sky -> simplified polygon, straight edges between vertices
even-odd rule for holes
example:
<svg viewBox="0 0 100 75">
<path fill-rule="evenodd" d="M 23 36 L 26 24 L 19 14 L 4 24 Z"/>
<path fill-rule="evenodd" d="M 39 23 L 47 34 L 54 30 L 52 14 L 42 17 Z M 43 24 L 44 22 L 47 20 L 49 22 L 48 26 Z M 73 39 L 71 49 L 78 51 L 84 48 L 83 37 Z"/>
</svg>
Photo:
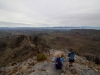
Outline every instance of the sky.
<svg viewBox="0 0 100 75">
<path fill-rule="evenodd" d="M 87 26 L 96 27 L 94 26 L 100 27 L 100 0 L 0 0 L 0 27 L 47 27 L 64 26 L 72 27 Z"/>
</svg>

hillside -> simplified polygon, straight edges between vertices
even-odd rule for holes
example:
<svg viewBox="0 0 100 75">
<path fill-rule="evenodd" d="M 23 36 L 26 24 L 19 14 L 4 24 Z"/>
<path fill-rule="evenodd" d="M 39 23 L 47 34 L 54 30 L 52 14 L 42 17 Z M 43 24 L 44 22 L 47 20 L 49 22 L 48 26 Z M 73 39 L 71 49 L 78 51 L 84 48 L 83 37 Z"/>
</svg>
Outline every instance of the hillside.
<svg viewBox="0 0 100 75">
<path fill-rule="evenodd" d="M 84 53 L 89 53 L 98 55 L 100 58 L 100 45 L 99 47 L 100 41 L 100 30 L 95 30 L 89 29 L 91 30 L 87 29 L 73 29 L 75 30 L 65 31 L 59 31 L 61 30 L 55 31 L 51 31 L 53 32 L 47 33 L 50 35 L 42 35 L 41 37 L 46 39 L 47 43 L 52 47 L 50 48 L 63 49 L 68 48 L 66 49 L 71 48 L 72 48 L 80 55 L 84 55 Z"/>
<path fill-rule="evenodd" d="M 12 41 L 6 45 L 7 44 L 1 43 L 3 44 L 0 44 L 4 46 L 0 46 L 2 47 L 0 48 L 4 50 L 1 50 L 0 55 L 0 66 L 4 66 L 10 63 L 10 62 L 14 62 L 12 61 L 16 62 L 25 61 L 23 60 L 30 58 L 28 57 L 33 57 L 35 55 L 39 53 L 46 52 L 47 52 L 48 49 L 50 49 L 50 47 L 46 45 L 44 41 L 46 41 L 42 39 L 37 36 L 31 37 L 23 35 L 20 35 L 17 37 Z"/>
<path fill-rule="evenodd" d="M 77 53 L 76 58 L 75 56 L 76 61 L 74 65 L 75 71 L 77 71 L 74 75 L 99 75 L 100 65 L 100 30 L 84 29 L 63 30 L 49 30 L 45 29 L 39 30 L 35 29 L 19 30 L 15 29 L 13 30 L 8 30 L 2 31 L 1 29 L 0 38 L 0 62 L 1 72 L 0 70 L 1 75 L 5 72 L 5 75 L 11 75 L 15 75 L 21 71 L 23 72 L 21 73 L 26 73 L 27 71 L 27 74 L 20 74 L 23 75 L 41 75 L 39 74 L 46 75 L 51 75 L 50 71 L 51 73 L 52 71 L 52 75 L 55 75 L 54 71 L 56 71 L 53 66 L 54 66 L 54 62 L 52 61 L 55 56 L 55 53 L 58 51 L 65 53 L 66 59 L 66 65 L 68 65 L 68 58 L 66 54 L 67 51 L 68 53 L 68 49 L 71 48 Z M 39 62 L 36 59 L 38 54 L 45 54 L 47 58 L 47 60 Z M 73 75 L 68 68 L 68 66 L 66 69 L 69 74 L 69 75 Z M 51 51 L 51 56 L 48 56 L 48 52 L 49 54 Z M 42 69 L 43 67 L 41 66 L 46 65 L 44 69 Z M 24 70 L 23 71 L 23 67 L 28 67 Z M 56 73 L 59 75 L 60 70 Z M 12 70 L 14 70 L 14 74 L 12 74 Z M 16 67 L 17 65 L 17 69 L 16 71 Z M 11 68 L 11 70 L 8 69 Z M 18 70 L 19 68 L 20 70 L 20 71 Z M 18 75 L 20 75 L 19 73 Z M 50 73 L 47 73 L 48 72 Z M 86 74 L 85 73 L 86 71 Z"/>
</svg>

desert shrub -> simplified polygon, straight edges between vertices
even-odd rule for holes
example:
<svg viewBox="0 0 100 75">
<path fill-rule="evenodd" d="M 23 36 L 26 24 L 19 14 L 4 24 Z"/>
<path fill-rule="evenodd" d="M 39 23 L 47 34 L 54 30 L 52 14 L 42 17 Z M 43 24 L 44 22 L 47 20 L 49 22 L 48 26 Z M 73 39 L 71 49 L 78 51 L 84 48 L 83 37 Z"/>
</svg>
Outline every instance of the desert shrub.
<svg viewBox="0 0 100 75">
<path fill-rule="evenodd" d="M 37 61 L 42 61 L 47 59 L 47 56 L 44 54 L 38 54 L 37 57 Z"/>
</svg>

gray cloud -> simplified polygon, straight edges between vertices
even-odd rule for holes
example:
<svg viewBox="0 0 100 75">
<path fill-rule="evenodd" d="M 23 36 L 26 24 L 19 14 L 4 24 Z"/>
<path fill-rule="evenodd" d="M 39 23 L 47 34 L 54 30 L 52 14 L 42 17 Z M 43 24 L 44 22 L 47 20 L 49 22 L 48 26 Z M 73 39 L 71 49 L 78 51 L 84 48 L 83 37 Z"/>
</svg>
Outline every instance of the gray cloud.
<svg viewBox="0 0 100 75">
<path fill-rule="evenodd" d="M 65 25 L 66 26 L 78 26 L 83 25 L 96 26 L 100 26 L 99 23 L 100 25 L 100 13 L 96 13 L 98 14 L 81 14 L 69 15 L 65 15 L 57 17 L 51 18 L 54 20 L 58 21 L 60 23 Z"/>
<path fill-rule="evenodd" d="M 9 26 L 32 26 L 34 27 L 38 26 L 36 27 L 43 26 L 81 26 L 85 25 L 90 26 L 100 26 L 100 13 L 99 15 L 100 11 L 100 0 L 87 0 L 89 1 L 85 0 L 0 0 L 0 20 L 1 22 L 5 22 L 1 25 L 0 23 L 0 27 L 1 26 L 7 26 L 7 24 L 4 24 L 10 22 L 12 24 Z M 14 24 L 15 23 L 17 24 Z M 19 25 L 20 24 L 22 25 Z"/>
</svg>

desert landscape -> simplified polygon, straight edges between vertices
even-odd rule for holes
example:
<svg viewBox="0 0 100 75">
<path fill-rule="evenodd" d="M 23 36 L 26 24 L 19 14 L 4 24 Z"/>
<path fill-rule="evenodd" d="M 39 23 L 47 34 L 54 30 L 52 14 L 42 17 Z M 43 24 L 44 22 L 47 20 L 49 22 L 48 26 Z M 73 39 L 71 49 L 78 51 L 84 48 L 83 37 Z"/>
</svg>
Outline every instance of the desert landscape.
<svg viewBox="0 0 100 75">
<path fill-rule="evenodd" d="M 0 75 L 100 75 L 100 0 L 0 0 Z"/>
<path fill-rule="evenodd" d="M 70 74 L 72 73 L 68 70 L 68 67 L 66 69 L 66 71 L 67 71 L 65 75 L 68 75 L 67 73 L 68 71 L 69 75 L 83 75 L 93 74 L 97 75 L 100 74 L 99 70 L 100 68 L 100 30 L 92 29 L 71 29 L 55 28 L 33 28 L 5 28 L 0 30 L 0 69 L 1 67 L 0 74 L 3 75 L 36 75 L 34 74 L 40 75 L 41 73 L 49 75 L 51 72 L 53 75 L 56 73 L 53 71 L 56 71 L 53 66 L 54 63 L 52 62 L 55 57 L 55 53 L 56 55 L 58 51 L 64 53 L 66 61 L 68 60 L 68 56 L 67 54 L 69 49 L 72 48 L 75 52 L 77 56 L 76 55 L 75 60 L 76 60 L 74 66 L 75 69 L 74 74 Z M 43 72 L 42 71 L 42 70 L 35 70 L 35 72 L 34 73 L 33 67 L 40 69 L 41 68 L 43 69 Z M 46 65 L 47 62 L 48 66 L 44 68 L 44 67 L 40 67 L 38 64 L 42 65 Z M 47 73 L 46 72 L 47 70 L 52 71 Z M 24 66 L 28 67 L 23 70 L 23 67 L 26 67 Z M 81 67 L 81 71 L 79 71 L 79 67 Z M 84 71 L 85 68 L 87 72 L 87 74 Z M 60 71 L 56 72 L 59 75 Z M 68 62 L 66 62 L 66 65 L 68 66 L 68 64 Z M 91 72 L 89 72 L 89 70 L 90 68 Z M 51 63 L 51 66 L 48 64 Z M 48 69 L 44 70 L 46 68 Z M 81 66 L 83 65 L 84 67 Z M 17 64 L 17 68 L 16 66 Z"/>
<path fill-rule="evenodd" d="M 39 53 L 45 52 L 49 50 L 50 49 L 58 49 L 62 50 L 72 48 L 78 55 L 83 56 L 87 53 L 92 54 L 100 59 L 100 30 L 88 29 L 70 29 L 72 30 L 64 29 L 42 29 L 44 28 L 38 29 L 31 28 L 27 29 L 23 28 L 24 29 L 18 28 L 14 28 L 10 29 L 10 28 L 8 29 L 0 30 L 0 67 L 1 67 L 5 66 L 11 62 L 16 62 L 23 61 L 28 58 L 33 56 Z"/>
</svg>

